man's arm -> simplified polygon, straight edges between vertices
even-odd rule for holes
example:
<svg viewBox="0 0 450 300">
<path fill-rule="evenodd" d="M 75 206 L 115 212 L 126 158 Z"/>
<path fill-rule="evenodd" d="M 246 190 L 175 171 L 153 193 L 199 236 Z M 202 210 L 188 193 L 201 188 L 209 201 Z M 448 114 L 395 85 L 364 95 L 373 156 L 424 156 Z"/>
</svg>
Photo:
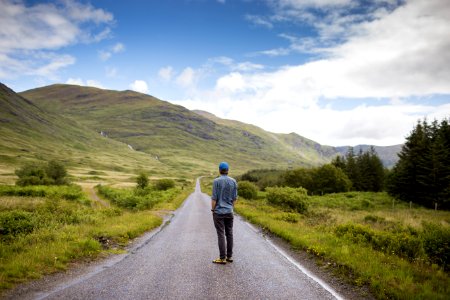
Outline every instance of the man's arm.
<svg viewBox="0 0 450 300">
<path fill-rule="evenodd" d="M 212 189 L 211 202 L 211 211 L 213 211 L 215 209 L 217 201 L 216 190 L 217 190 L 216 183 L 217 182 L 213 181 Z"/>
</svg>

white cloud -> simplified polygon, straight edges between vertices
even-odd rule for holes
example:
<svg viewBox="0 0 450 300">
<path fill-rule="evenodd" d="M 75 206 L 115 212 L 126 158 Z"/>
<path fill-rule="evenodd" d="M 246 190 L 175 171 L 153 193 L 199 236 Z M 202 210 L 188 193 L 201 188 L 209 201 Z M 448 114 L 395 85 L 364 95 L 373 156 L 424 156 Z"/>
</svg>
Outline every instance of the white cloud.
<svg viewBox="0 0 450 300">
<path fill-rule="evenodd" d="M 238 63 L 232 67 L 233 70 L 245 72 L 251 71 L 260 70 L 264 69 L 264 66 L 260 64 L 256 64 L 251 62 L 241 62 L 243 63 Z"/>
<path fill-rule="evenodd" d="M 118 43 L 110 47 L 106 50 L 99 50 L 98 52 L 99 58 L 103 61 L 109 60 L 112 56 L 114 54 L 120 53 L 124 51 L 125 51 L 125 47 L 122 43 Z"/>
<path fill-rule="evenodd" d="M 233 71 L 218 78 L 214 89 L 189 95 L 189 100 L 177 102 L 190 108 L 199 108 L 211 111 L 221 117 L 236 119 L 255 124 L 275 132 L 296 132 L 324 144 L 339 145 L 364 143 L 382 145 L 402 143 L 416 121 L 424 116 L 441 118 L 450 115 L 450 37 L 450 7 L 446 0 L 412 0 L 392 10 L 377 14 L 377 18 L 347 23 L 348 34 L 342 43 L 321 50 L 324 56 L 301 65 L 286 66 L 274 71 L 260 71 L 248 73 Z M 411 98 L 432 97 L 437 94 L 448 95 L 448 100 L 443 104 L 428 105 L 413 103 Z M 338 109 L 333 99 L 350 103 L 350 108 Z M 345 5 L 349 2 L 323 1 L 320 5 Z M 310 1 L 283 1 L 292 5 L 310 4 Z M 294 44 L 298 40 L 291 36 L 283 36 Z M 364 99 L 365 105 L 355 105 Z"/>
<path fill-rule="evenodd" d="M 193 68 L 189 67 L 186 67 L 177 78 L 176 80 L 177 84 L 185 88 L 191 87 L 195 82 L 195 72 Z"/>
<path fill-rule="evenodd" d="M 111 58 L 112 54 L 111 52 L 105 51 L 100 50 L 98 53 L 99 54 L 99 58 L 103 61 L 105 61 Z"/>
<path fill-rule="evenodd" d="M 62 68 L 74 64 L 76 60 L 73 56 L 64 54 L 60 55 L 53 52 L 33 51 L 19 51 L 14 55 L 8 55 L 0 52 L 0 79 L 10 79 L 20 75 L 35 76 L 43 76 L 50 79 L 56 79 L 56 72 Z"/>
<path fill-rule="evenodd" d="M 280 7 L 302 9 L 311 7 L 320 8 L 336 7 L 341 6 L 345 6 L 349 5 L 352 1 L 353 0 L 279 0 L 277 1 L 270 1 L 277 3 Z"/>
<path fill-rule="evenodd" d="M 261 16 L 253 15 L 246 15 L 245 18 L 248 21 L 254 24 L 255 25 L 268 28 L 270 29 L 273 28 L 273 24 L 268 20 L 265 18 Z"/>
<path fill-rule="evenodd" d="M 168 66 L 161 68 L 158 73 L 158 76 L 165 81 L 170 81 L 172 78 L 174 74 L 174 71 L 172 66 Z"/>
<path fill-rule="evenodd" d="M 95 80 L 86 80 L 86 82 L 85 82 L 80 78 L 69 78 L 66 82 L 66 84 L 78 85 L 83 86 L 97 87 L 98 88 L 104 89 L 104 86 L 99 82 Z"/>
<path fill-rule="evenodd" d="M 85 85 L 83 80 L 80 78 L 69 78 L 66 82 L 66 84 L 77 85 L 83 86 Z"/>
<path fill-rule="evenodd" d="M 119 43 L 115 44 L 112 48 L 112 51 L 115 53 L 119 53 L 124 51 L 125 50 L 125 46 L 121 43 Z"/>
<path fill-rule="evenodd" d="M 97 9 L 90 5 L 68 0 L 52 3 L 43 3 L 32 5 L 28 5 L 21 1 L 5 0 L 0 0 L 0 77 L 5 78 L 10 78 L 23 73 L 54 78 L 57 71 L 62 68 L 74 63 L 75 59 L 68 55 L 56 53 L 58 49 L 81 42 L 93 42 L 107 37 L 110 31 L 108 27 L 113 21 L 113 15 L 101 9 Z"/>
<path fill-rule="evenodd" d="M 135 80 L 134 82 L 129 85 L 130 89 L 135 91 L 137 92 L 144 93 L 148 93 L 148 86 L 146 82 L 142 80 Z"/>
<path fill-rule="evenodd" d="M 249 87 L 246 83 L 243 77 L 240 73 L 232 73 L 227 75 L 220 78 L 219 79 L 216 84 L 216 88 L 217 90 L 221 90 L 227 92 L 238 92 L 243 91 Z"/>
</svg>

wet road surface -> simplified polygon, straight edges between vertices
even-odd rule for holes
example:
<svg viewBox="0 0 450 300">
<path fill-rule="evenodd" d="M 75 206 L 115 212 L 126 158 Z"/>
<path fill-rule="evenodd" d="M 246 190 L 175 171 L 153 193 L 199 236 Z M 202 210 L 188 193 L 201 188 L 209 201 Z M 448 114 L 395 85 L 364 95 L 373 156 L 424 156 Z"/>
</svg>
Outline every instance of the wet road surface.
<svg viewBox="0 0 450 300">
<path fill-rule="evenodd" d="M 210 197 L 202 193 L 197 182 L 196 191 L 190 195 L 168 225 L 152 237 L 150 241 L 128 255 L 120 261 L 92 275 L 35 298 L 40 299 L 331 299 L 340 298 L 328 286 L 324 286 L 302 272 L 299 265 L 284 256 L 254 228 L 236 216 L 234 224 L 234 262 L 226 265 L 216 265 L 211 262 L 218 254 L 217 239 L 210 210 Z"/>
</svg>

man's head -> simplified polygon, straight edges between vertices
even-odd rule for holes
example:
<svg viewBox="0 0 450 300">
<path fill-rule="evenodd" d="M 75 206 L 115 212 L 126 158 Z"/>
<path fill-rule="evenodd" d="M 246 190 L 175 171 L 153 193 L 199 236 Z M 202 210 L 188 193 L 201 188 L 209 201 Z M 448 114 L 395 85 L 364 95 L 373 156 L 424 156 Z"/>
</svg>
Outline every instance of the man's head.
<svg viewBox="0 0 450 300">
<path fill-rule="evenodd" d="M 221 162 L 219 165 L 219 170 L 220 174 L 228 174 L 229 166 L 227 162 Z"/>
</svg>

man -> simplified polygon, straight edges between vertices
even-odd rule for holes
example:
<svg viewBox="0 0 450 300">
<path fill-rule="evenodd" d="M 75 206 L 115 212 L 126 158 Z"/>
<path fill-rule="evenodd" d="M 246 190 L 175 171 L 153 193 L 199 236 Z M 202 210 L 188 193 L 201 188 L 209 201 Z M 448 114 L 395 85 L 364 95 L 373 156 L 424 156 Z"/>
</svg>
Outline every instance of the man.
<svg viewBox="0 0 450 300">
<path fill-rule="evenodd" d="M 220 177 L 216 178 L 213 183 L 213 187 L 211 201 L 214 224 L 217 232 L 220 257 L 214 260 L 213 263 L 221 264 L 225 264 L 228 262 L 233 262 L 232 254 L 233 246 L 233 208 L 234 204 L 237 199 L 237 184 L 234 178 L 228 177 L 229 165 L 225 162 L 220 162 L 219 167 Z M 225 235 L 226 237 L 226 245 L 225 242 Z"/>
</svg>

